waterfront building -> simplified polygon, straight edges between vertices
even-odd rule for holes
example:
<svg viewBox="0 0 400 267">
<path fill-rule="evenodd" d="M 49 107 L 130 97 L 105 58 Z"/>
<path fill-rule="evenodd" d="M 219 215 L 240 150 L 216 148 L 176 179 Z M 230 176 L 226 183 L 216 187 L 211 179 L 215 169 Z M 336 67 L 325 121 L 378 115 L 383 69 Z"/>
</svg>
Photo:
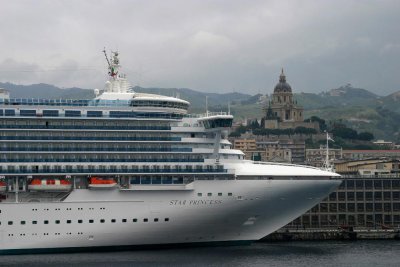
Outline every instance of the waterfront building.
<svg viewBox="0 0 400 267">
<path fill-rule="evenodd" d="M 343 153 L 343 159 L 348 160 L 356 160 L 372 158 L 378 158 L 382 157 L 387 158 L 392 158 L 394 159 L 399 158 L 400 160 L 400 150 L 343 150 L 342 155 Z"/>
<path fill-rule="evenodd" d="M 311 166 L 318 167 L 323 167 L 326 160 L 326 155 L 327 151 L 326 146 L 321 145 L 319 149 L 306 149 L 306 164 Z M 334 161 L 342 159 L 343 155 L 343 151 L 340 147 L 340 149 L 335 149 L 329 148 L 328 153 L 329 159 L 330 161 Z"/>
<path fill-rule="evenodd" d="M 366 160 L 352 161 L 335 163 L 335 170 L 342 175 L 343 181 L 339 188 L 320 203 L 286 226 L 288 227 L 303 228 L 314 228 L 325 229 L 352 226 L 358 228 L 400 228 L 400 172 L 399 161 L 395 160 L 370 159 Z"/>
<path fill-rule="evenodd" d="M 390 141 L 381 140 L 377 140 L 372 143 L 384 149 L 394 149 L 395 147 L 395 143 Z"/>
<path fill-rule="evenodd" d="M 358 160 L 339 162 L 341 161 L 335 162 L 335 169 L 337 173 L 349 175 L 353 174 L 370 175 L 376 176 L 383 174 L 399 173 L 399 160 L 387 159 L 382 158 L 380 159 L 372 159 Z"/>
<path fill-rule="evenodd" d="M 351 226 L 361 228 L 400 228 L 400 174 L 396 174 L 380 175 L 379 177 L 362 175 L 347 175 L 343 176 L 343 181 L 339 189 L 332 193 L 327 198 L 304 214 L 293 221 L 286 227 L 305 228 L 334 228 Z"/>
<path fill-rule="evenodd" d="M 289 163 L 293 163 L 292 149 L 297 152 L 296 145 L 289 143 L 285 140 L 285 142 L 277 141 L 268 141 L 252 139 L 233 139 L 234 148 L 240 150 L 245 154 L 245 158 L 249 160 L 260 161 L 274 162 Z"/>
</svg>

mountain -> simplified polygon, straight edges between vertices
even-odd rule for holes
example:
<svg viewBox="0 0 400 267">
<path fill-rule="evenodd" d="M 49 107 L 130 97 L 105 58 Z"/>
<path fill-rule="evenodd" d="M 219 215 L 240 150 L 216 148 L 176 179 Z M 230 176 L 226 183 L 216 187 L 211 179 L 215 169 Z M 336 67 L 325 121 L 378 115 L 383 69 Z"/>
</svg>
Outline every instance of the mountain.
<svg viewBox="0 0 400 267">
<path fill-rule="evenodd" d="M 239 102 L 247 100 L 253 96 L 250 95 L 236 92 L 219 94 L 217 93 L 205 93 L 185 88 L 144 88 L 136 86 L 132 89 L 136 92 L 149 93 L 171 96 L 176 96 L 185 100 L 189 101 L 191 104 L 191 110 L 200 110 L 204 111 L 206 103 L 206 95 L 207 97 L 208 105 L 210 109 L 215 108 L 221 107 L 226 107 L 230 103 L 235 102 Z"/>
<path fill-rule="evenodd" d="M 350 106 L 361 105 L 365 105 L 370 104 L 381 98 L 377 95 L 365 89 L 359 88 L 354 88 L 349 84 L 338 88 L 329 90 L 318 94 L 306 93 L 294 94 L 299 104 L 303 106 L 307 110 L 330 106 L 334 107 L 352 105 Z"/>
<path fill-rule="evenodd" d="M 4 88 L 10 92 L 10 98 L 36 98 L 59 99 L 87 99 L 94 98 L 94 94 L 92 90 L 77 88 L 68 88 L 62 89 L 58 87 L 52 85 L 40 83 L 41 84 L 25 85 L 17 85 L 10 83 L 0 83 L 0 88 Z"/>
<path fill-rule="evenodd" d="M 376 105 L 380 106 L 380 107 L 400 113 L 400 91 L 395 92 L 387 96 L 381 98 L 376 101 Z"/>
</svg>

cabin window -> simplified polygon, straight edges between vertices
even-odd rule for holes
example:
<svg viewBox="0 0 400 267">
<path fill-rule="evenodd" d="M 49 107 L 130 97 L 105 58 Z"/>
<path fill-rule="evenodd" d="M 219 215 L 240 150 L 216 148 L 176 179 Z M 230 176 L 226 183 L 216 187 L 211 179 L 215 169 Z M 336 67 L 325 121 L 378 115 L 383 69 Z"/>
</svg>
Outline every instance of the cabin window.
<svg viewBox="0 0 400 267">
<path fill-rule="evenodd" d="M 232 193 L 228 193 L 228 196 L 232 196 Z"/>
<path fill-rule="evenodd" d="M 116 219 L 111 219 L 111 223 L 115 223 L 116 221 Z"/>
<path fill-rule="evenodd" d="M 37 223 L 37 221 L 31 221 L 33 222 L 31 223 L 36 225 Z"/>
<path fill-rule="evenodd" d="M 148 222 L 148 218 L 144 218 L 143 220 L 144 222 Z"/>
<path fill-rule="evenodd" d="M 222 196 L 222 193 L 218 193 L 218 196 Z"/>
<path fill-rule="evenodd" d="M 50 221 L 46 220 L 45 219 L 44 224 L 48 224 L 49 222 Z"/>
<path fill-rule="evenodd" d="M 60 224 L 60 220 L 56 220 L 55 222 L 56 224 Z"/>
<path fill-rule="evenodd" d="M 105 223 L 105 221 L 106 220 L 102 219 L 101 218 L 100 223 Z"/>
<path fill-rule="evenodd" d="M 8 221 L 8 225 L 13 225 L 13 221 Z"/>
<path fill-rule="evenodd" d="M 165 218 L 164 221 L 167 222 L 169 221 L 169 218 Z"/>
<path fill-rule="evenodd" d="M 68 220 L 66 221 L 68 225 L 69 224 L 71 223 L 71 220 Z"/>
<path fill-rule="evenodd" d="M 21 225 L 25 225 L 27 223 L 25 221 L 21 221 Z"/>
<path fill-rule="evenodd" d="M 212 196 L 212 193 L 208 193 L 207 196 Z"/>
<path fill-rule="evenodd" d="M 136 217 L 134 220 L 133 218 L 133 222 L 137 222 L 137 221 Z"/>
<path fill-rule="evenodd" d="M 160 220 L 158 218 L 154 218 L 154 222 L 158 222 Z"/>
<path fill-rule="evenodd" d="M 127 219 L 122 219 L 122 222 L 125 223 L 127 222 Z"/>
<path fill-rule="evenodd" d="M 83 220 L 78 220 L 78 223 L 83 223 Z"/>
<path fill-rule="evenodd" d="M 200 197 L 202 196 L 202 193 L 200 193 L 196 194 Z"/>
</svg>

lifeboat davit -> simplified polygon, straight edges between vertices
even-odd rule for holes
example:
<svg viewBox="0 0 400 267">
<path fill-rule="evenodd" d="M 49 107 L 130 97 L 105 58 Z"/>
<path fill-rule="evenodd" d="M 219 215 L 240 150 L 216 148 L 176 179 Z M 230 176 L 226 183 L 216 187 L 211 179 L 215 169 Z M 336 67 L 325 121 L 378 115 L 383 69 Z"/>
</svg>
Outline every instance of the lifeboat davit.
<svg viewBox="0 0 400 267">
<path fill-rule="evenodd" d="M 113 179 L 115 178 L 108 178 L 94 177 L 90 177 L 89 180 L 89 188 L 112 188 L 116 186 L 117 184 L 117 182 Z"/>
<path fill-rule="evenodd" d="M 71 182 L 63 179 L 41 179 L 35 178 L 29 183 L 28 188 L 29 190 L 40 191 L 68 191 L 70 190 L 72 186 Z"/>
<path fill-rule="evenodd" d="M 0 192 L 5 192 L 6 190 L 7 185 L 4 181 L 0 181 Z"/>
</svg>

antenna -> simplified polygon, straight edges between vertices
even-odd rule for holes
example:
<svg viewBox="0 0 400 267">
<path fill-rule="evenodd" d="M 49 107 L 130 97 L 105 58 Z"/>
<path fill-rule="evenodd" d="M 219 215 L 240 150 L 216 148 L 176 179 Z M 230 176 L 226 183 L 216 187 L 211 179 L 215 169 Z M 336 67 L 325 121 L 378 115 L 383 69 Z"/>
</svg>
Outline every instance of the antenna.
<svg viewBox="0 0 400 267">
<path fill-rule="evenodd" d="M 230 115 L 231 114 L 230 103 L 229 101 L 228 103 L 228 115 Z"/>
<path fill-rule="evenodd" d="M 102 52 L 104 53 L 104 54 L 107 61 L 109 67 L 111 67 L 111 65 L 106 52 L 105 47 L 104 48 Z"/>
<path fill-rule="evenodd" d="M 329 135 L 328 131 L 324 131 L 326 132 L 326 156 L 324 164 L 325 166 L 325 170 L 329 171 L 333 171 L 332 165 L 330 164 L 329 159 L 329 141 L 335 142 L 334 141 Z"/>
<path fill-rule="evenodd" d="M 206 113 L 208 117 L 208 97 L 206 94 Z"/>
</svg>

